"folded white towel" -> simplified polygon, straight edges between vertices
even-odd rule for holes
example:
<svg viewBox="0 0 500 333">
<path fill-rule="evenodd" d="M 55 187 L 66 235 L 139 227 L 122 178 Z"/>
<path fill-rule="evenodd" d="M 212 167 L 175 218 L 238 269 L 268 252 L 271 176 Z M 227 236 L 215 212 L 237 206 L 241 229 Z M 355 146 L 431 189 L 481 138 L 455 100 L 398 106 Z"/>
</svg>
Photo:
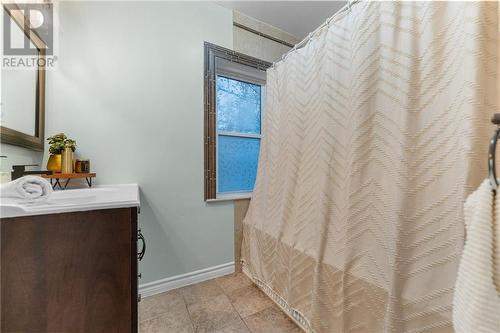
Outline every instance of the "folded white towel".
<svg viewBox="0 0 500 333">
<path fill-rule="evenodd" d="M 466 240 L 459 267 L 455 288 L 453 304 L 453 325 L 456 333 L 500 333 L 500 269 L 495 262 L 500 254 L 499 248 L 500 244 L 500 229 L 498 225 L 500 221 L 500 193 L 493 195 L 489 181 L 485 180 L 476 191 L 468 197 L 464 206 L 466 233 Z"/>
<path fill-rule="evenodd" d="M 47 200 L 53 191 L 51 184 L 45 179 L 41 177 L 35 176 L 24 176 L 13 181 L 0 185 L 0 197 L 9 197 L 22 199 L 23 202 L 38 202 Z"/>
</svg>

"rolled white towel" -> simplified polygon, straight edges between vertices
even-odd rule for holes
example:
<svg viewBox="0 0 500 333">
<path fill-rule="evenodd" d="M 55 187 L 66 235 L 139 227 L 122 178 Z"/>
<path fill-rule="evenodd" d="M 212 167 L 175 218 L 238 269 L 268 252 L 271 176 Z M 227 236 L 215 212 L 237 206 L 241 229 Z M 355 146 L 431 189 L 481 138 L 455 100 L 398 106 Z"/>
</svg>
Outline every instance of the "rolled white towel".
<svg viewBox="0 0 500 333">
<path fill-rule="evenodd" d="M 51 184 L 45 179 L 41 177 L 35 176 L 24 176 L 13 181 L 0 185 L 0 197 L 7 197 L 23 199 L 23 201 L 28 202 L 38 202 L 47 200 L 53 191 Z"/>
</svg>

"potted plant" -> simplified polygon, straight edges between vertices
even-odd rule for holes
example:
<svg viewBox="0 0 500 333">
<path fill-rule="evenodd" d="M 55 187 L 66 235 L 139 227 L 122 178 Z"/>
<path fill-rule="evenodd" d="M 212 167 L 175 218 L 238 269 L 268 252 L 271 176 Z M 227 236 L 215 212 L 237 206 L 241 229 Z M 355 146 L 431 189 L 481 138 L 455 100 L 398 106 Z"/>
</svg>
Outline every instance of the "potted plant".
<svg viewBox="0 0 500 333">
<path fill-rule="evenodd" d="M 50 155 L 47 164 L 47 170 L 55 172 L 61 172 L 62 160 L 61 154 L 68 145 L 71 148 L 73 152 L 76 150 L 76 141 L 68 138 L 64 133 L 58 133 L 46 139 L 49 141 L 49 151 Z"/>
</svg>

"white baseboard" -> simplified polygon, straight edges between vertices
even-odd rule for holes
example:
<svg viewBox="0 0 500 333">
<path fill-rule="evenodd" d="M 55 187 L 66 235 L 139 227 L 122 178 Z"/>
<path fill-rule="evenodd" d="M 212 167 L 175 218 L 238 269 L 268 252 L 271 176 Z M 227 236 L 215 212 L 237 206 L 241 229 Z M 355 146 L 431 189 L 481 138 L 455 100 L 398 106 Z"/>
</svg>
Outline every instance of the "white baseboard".
<svg viewBox="0 0 500 333">
<path fill-rule="evenodd" d="M 167 278 L 143 284 L 139 285 L 139 292 L 142 297 L 146 297 L 190 285 L 208 280 L 230 274 L 235 271 L 235 266 L 234 262 L 228 263 L 195 271 L 188 273 Z"/>
</svg>

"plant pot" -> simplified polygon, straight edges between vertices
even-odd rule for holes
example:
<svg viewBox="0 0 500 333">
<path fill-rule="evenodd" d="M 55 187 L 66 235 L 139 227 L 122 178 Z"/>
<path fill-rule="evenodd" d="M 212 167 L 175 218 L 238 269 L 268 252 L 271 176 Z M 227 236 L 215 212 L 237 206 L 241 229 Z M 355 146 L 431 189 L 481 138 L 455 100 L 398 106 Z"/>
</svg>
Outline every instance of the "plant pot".
<svg viewBox="0 0 500 333">
<path fill-rule="evenodd" d="M 61 154 L 56 154 L 54 155 L 50 155 L 47 164 L 47 170 L 55 172 L 61 172 L 62 162 L 62 158 Z"/>
</svg>

